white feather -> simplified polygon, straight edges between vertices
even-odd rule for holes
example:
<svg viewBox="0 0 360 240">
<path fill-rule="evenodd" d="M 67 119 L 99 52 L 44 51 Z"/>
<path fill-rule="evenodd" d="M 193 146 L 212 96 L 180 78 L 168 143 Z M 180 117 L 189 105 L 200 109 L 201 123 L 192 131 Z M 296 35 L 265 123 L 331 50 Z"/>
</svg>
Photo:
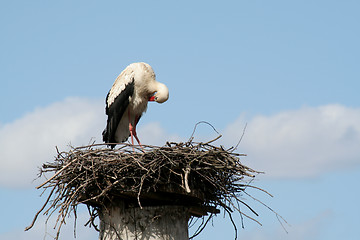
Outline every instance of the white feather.
<svg viewBox="0 0 360 240">
<path fill-rule="evenodd" d="M 134 76 L 134 73 L 132 68 L 130 68 L 131 65 L 124 70 L 122 72 L 116 79 L 111 88 L 109 94 L 107 101 L 107 105 L 110 106 L 114 101 L 117 96 L 124 90 L 126 85 L 130 83 Z"/>
<path fill-rule="evenodd" d="M 129 127 L 129 123 L 136 128 L 136 119 L 140 117 L 147 109 L 148 100 L 155 92 L 155 101 L 161 103 L 166 101 L 169 95 L 167 87 L 163 84 L 156 81 L 154 72 L 150 65 L 142 62 L 138 63 L 133 63 L 126 67 L 116 79 L 109 93 L 107 101 L 107 106 L 110 106 L 114 102 L 116 98 L 125 88 L 125 86 L 134 80 L 134 93 L 129 98 L 129 104 L 120 121 L 116 130 L 115 139 L 118 142 L 123 142 L 127 140 L 130 134 Z"/>
</svg>

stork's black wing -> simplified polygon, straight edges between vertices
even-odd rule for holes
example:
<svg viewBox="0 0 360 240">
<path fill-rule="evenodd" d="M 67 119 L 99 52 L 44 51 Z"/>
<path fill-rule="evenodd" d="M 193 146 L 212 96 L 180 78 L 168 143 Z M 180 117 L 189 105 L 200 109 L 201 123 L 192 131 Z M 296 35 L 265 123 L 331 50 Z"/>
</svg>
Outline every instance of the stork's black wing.
<svg viewBox="0 0 360 240">
<path fill-rule="evenodd" d="M 125 85 L 125 87 L 123 91 L 115 98 L 113 103 L 111 103 L 109 107 L 108 104 L 108 99 L 110 92 L 107 94 L 106 101 L 106 114 L 108 115 L 107 124 L 107 125 L 102 134 L 103 136 L 103 141 L 106 143 L 116 143 L 115 136 L 116 131 L 120 121 L 123 116 L 124 113 L 129 104 L 129 97 L 133 95 L 134 91 L 134 81 L 132 78 L 132 81 Z M 114 148 L 116 144 L 109 144 L 110 148 Z"/>
</svg>

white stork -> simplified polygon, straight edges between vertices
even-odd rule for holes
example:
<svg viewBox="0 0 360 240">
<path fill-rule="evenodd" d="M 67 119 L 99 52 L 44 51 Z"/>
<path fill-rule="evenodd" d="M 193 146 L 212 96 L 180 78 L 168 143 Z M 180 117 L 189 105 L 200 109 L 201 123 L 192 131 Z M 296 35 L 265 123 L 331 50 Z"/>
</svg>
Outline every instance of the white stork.
<svg viewBox="0 0 360 240">
<path fill-rule="evenodd" d="M 134 144 L 133 136 L 137 141 L 139 145 L 141 145 L 136 132 L 136 126 L 140 118 L 147 108 L 148 101 L 154 101 L 161 103 L 167 101 L 169 94 L 168 88 L 163 84 L 155 80 L 155 73 L 149 64 L 141 62 L 137 63 L 133 63 L 126 67 L 116 79 L 106 98 L 106 113 L 108 116 L 107 125 L 102 134 L 104 142 L 109 144 L 113 149 L 117 143 L 119 143 L 127 141 L 128 137 L 131 136 L 131 143 Z"/>
</svg>

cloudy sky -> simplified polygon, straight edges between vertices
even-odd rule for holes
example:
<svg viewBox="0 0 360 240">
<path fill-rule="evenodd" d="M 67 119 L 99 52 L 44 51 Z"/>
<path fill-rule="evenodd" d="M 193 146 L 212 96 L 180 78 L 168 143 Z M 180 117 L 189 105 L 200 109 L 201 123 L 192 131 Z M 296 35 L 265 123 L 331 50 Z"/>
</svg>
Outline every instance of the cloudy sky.
<svg viewBox="0 0 360 240">
<path fill-rule="evenodd" d="M 287 219 L 286 233 L 274 214 L 266 208 L 244 196 L 258 210 L 263 227 L 245 219 L 245 228 L 238 231 L 239 239 L 259 240 L 268 239 L 359 239 L 360 194 L 358 190 L 360 175 L 360 47 L 359 16 L 360 6 L 359 1 L 220 1 L 101 1 L 14 1 L 0 2 L 0 80 L 0 197 L 0 239 L 53 239 L 52 223 L 45 224 L 45 217 L 40 217 L 34 228 L 28 232 L 23 231 L 45 200 L 35 188 L 42 180 L 33 181 L 42 163 L 54 160 L 55 147 L 67 151 L 68 145 L 79 146 L 94 141 L 101 143 L 101 132 L 105 126 L 104 99 L 115 78 L 129 63 L 141 61 L 149 63 L 157 73 L 157 80 L 166 84 L 170 90 L 170 100 L 163 104 L 150 103 L 148 111 L 138 126 L 138 134 L 143 143 L 162 145 L 168 140 L 183 141 L 189 138 L 197 121 L 208 121 L 224 136 L 216 144 L 235 147 L 246 125 L 244 136 L 236 151 L 249 155 L 242 159 L 243 163 L 266 174 L 258 176 L 254 184 L 274 194 L 273 198 L 255 191 L 251 193 Z M 231 222 L 220 214 L 197 239 L 233 239 L 234 233 Z M 85 208 L 80 208 L 77 226 L 77 240 L 98 239 L 97 231 L 81 226 L 87 221 Z M 211 139 L 216 135 L 208 125 L 199 125 L 195 140 Z M 71 218 L 61 234 L 62 239 L 74 239 Z M 240 217 L 234 220 L 240 224 Z"/>
</svg>

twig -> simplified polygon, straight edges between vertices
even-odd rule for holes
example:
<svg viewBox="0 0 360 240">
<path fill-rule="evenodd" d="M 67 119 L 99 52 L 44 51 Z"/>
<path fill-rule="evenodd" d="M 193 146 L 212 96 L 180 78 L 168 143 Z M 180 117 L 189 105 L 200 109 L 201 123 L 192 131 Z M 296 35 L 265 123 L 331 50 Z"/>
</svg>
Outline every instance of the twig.
<svg viewBox="0 0 360 240">
<path fill-rule="evenodd" d="M 43 211 L 50 199 L 55 189 L 55 186 L 51 191 L 43 206 L 41 208 L 35 215 L 34 219 L 33 220 L 29 226 L 25 228 L 25 231 L 27 231 L 33 227 L 35 223 L 37 218 L 42 211 Z"/>
<path fill-rule="evenodd" d="M 40 173 L 53 172 L 53 176 L 37 187 L 43 189 L 52 188 L 51 192 L 43 207 L 39 210 L 30 226 L 26 230 L 32 228 L 38 216 L 42 212 L 50 217 L 57 212 L 58 214 L 55 225 L 57 233 L 55 238 L 58 239 L 61 228 L 66 222 L 66 218 L 74 211 L 75 217 L 77 204 L 84 203 L 88 205 L 90 218 L 87 224 L 96 228 L 94 220 L 98 215 L 98 209 L 107 209 L 107 204 L 111 204 L 112 200 L 125 199 L 132 205 L 136 205 L 141 208 L 150 202 L 153 204 L 159 201 L 163 204 L 174 204 L 174 198 L 181 198 L 176 202 L 197 210 L 191 213 L 198 217 L 202 215 L 210 214 L 207 220 L 201 223 L 194 237 L 202 231 L 219 208 L 228 213 L 235 228 L 237 239 L 237 229 L 231 215 L 235 212 L 256 222 L 261 225 L 260 221 L 240 210 L 240 205 L 244 206 L 257 216 L 257 214 L 248 202 L 237 197 L 245 193 L 248 187 L 265 192 L 270 196 L 273 196 L 263 189 L 250 185 L 251 181 L 258 172 L 242 164 L 238 158 L 245 155 L 226 150 L 221 146 L 214 146 L 210 144 L 222 137 L 211 124 L 204 121 L 197 123 L 188 142 L 168 142 L 162 147 L 147 145 L 143 145 L 142 151 L 130 144 L 120 144 L 114 149 L 107 148 L 105 144 L 95 144 L 73 148 L 66 152 L 60 152 L 57 148 L 57 156 L 54 163 L 48 163 L 43 165 Z M 193 142 L 193 136 L 199 123 L 209 124 L 219 136 L 204 143 Z M 132 151 L 133 147 L 140 151 Z"/>
<path fill-rule="evenodd" d="M 192 142 L 193 137 L 195 132 L 198 125 L 204 123 L 202 124 L 206 124 L 208 125 L 219 135 L 221 135 L 215 128 L 213 125 L 206 121 L 200 121 L 196 123 L 194 127 L 193 131 L 188 141 L 188 143 Z"/>
<path fill-rule="evenodd" d="M 241 142 L 245 133 L 247 127 L 247 123 L 246 123 L 241 136 L 238 142 L 235 147 L 231 150 L 231 152 L 235 151 Z"/>
</svg>

